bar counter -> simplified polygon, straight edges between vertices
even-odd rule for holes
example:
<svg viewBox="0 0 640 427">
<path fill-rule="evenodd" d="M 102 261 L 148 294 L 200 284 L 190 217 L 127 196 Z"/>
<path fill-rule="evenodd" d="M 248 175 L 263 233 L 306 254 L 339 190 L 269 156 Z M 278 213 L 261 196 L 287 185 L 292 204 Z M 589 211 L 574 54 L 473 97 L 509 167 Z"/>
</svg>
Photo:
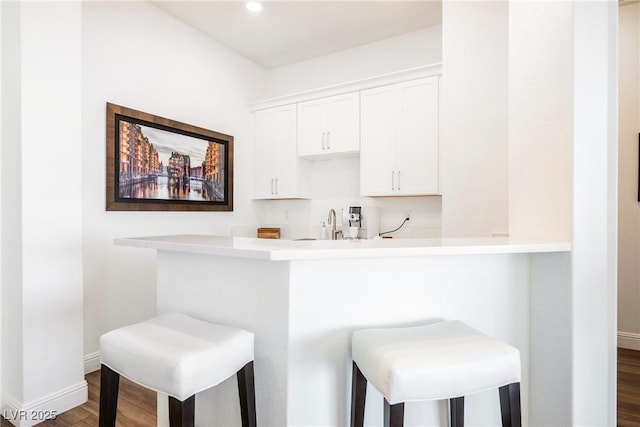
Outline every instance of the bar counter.
<svg viewBox="0 0 640 427">
<path fill-rule="evenodd" d="M 344 241 L 295 241 L 197 235 L 174 235 L 115 239 L 115 244 L 157 250 L 158 312 L 179 311 L 204 320 L 246 328 L 255 333 L 255 369 L 258 424 L 264 426 L 348 426 L 351 374 L 350 341 L 352 332 L 360 328 L 424 324 L 445 319 L 459 319 L 487 334 L 503 340 L 521 349 L 523 371 L 522 394 L 524 426 L 534 412 L 536 421 L 551 425 L 570 416 L 572 392 L 570 378 L 571 355 L 568 349 L 572 333 L 569 314 L 571 303 L 571 248 L 569 243 L 507 238 L 467 239 L 387 239 Z M 236 383 L 233 377 L 214 389 L 198 394 L 196 402 L 196 424 L 210 426 L 241 425 Z M 467 425 L 500 425 L 497 390 L 468 396 L 465 402 Z M 447 425 L 446 402 L 411 402 L 406 405 L 405 425 Z M 382 396 L 369 385 L 365 418 L 367 425 L 382 425 Z M 159 425 L 166 425 L 166 399 L 159 397 Z"/>
<path fill-rule="evenodd" d="M 428 255 L 454 255 L 526 253 L 565 252 L 570 250 L 570 244 L 566 242 L 552 242 L 533 239 L 501 237 L 489 238 L 400 239 L 342 240 L 290 240 L 262 239 L 242 237 L 227 237 L 203 235 L 172 235 L 162 236 L 115 239 L 115 243 L 119 245 L 189 253 L 271 260 L 333 259 L 341 258 L 402 257 Z"/>
</svg>

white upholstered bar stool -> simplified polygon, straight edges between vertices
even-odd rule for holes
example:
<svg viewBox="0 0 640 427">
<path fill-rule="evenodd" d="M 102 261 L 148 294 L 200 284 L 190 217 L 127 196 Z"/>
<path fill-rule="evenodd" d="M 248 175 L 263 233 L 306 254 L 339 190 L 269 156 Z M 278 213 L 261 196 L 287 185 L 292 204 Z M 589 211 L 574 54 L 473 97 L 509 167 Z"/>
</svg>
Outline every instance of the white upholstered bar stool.
<svg viewBox="0 0 640 427">
<path fill-rule="evenodd" d="M 208 323 L 179 313 L 168 313 L 143 322 L 124 327 L 109 332 L 100 337 L 101 372 L 99 427 L 114 427 L 116 423 L 118 388 L 120 375 L 150 389 L 169 395 L 169 415 L 171 427 L 190 427 L 194 426 L 195 406 L 195 394 L 212 387 L 237 374 L 242 420 L 242 427 L 255 427 L 256 423 L 253 365 L 254 353 L 254 336 L 251 332 L 233 327 Z"/>
<path fill-rule="evenodd" d="M 503 426 L 519 427 L 521 423 L 520 402 L 520 385 L 521 371 L 519 351 L 510 345 L 482 334 L 460 321 L 446 321 L 417 327 L 360 330 L 355 332 L 352 339 L 353 372 L 351 414 L 351 427 L 363 427 L 367 380 L 384 395 L 384 426 L 401 427 L 404 421 L 404 402 L 448 399 L 450 408 L 450 426 L 460 427 L 464 426 L 464 396 L 470 394 L 491 389 L 499 389 L 502 420 Z"/>
</svg>

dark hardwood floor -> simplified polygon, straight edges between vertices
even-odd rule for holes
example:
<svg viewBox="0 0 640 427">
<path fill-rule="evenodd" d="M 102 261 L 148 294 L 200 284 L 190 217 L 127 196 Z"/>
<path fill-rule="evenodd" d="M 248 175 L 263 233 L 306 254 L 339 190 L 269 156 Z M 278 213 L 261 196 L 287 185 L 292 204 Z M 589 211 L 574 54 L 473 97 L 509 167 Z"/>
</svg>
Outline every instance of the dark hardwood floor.
<svg viewBox="0 0 640 427">
<path fill-rule="evenodd" d="M 640 351 L 618 349 L 618 427 L 640 427 Z M 124 378 L 121 378 L 118 408 L 117 423 L 118 427 L 156 427 L 156 393 L 139 386 Z M 61 414 L 54 420 L 49 420 L 37 425 L 41 427 L 98 427 L 100 371 L 98 371 L 85 376 L 89 386 L 89 401 L 83 405 Z M 0 427 L 13 427 L 8 421 L 2 419 Z"/>
<path fill-rule="evenodd" d="M 638 351 L 623 349 L 618 349 L 618 399 L 617 408 L 618 412 L 617 417 L 619 427 L 635 427 L 640 426 L 640 352 Z"/>
</svg>

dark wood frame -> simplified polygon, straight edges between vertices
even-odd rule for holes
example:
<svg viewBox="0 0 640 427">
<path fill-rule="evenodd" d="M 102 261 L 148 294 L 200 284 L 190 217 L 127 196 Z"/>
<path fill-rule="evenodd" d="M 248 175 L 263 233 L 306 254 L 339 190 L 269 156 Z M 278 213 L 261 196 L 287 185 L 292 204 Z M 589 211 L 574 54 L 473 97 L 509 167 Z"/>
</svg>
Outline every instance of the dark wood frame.
<svg viewBox="0 0 640 427">
<path fill-rule="evenodd" d="M 107 211 L 233 211 L 234 138 L 232 136 L 146 113 L 107 102 L 106 133 L 106 207 Z M 121 198 L 119 194 L 119 136 L 115 126 L 122 119 L 146 126 L 153 127 L 161 130 L 189 136 L 225 145 L 224 156 L 225 167 L 224 172 L 224 201 L 217 201 L 162 200 L 156 199 L 133 199 Z"/>
</svg>

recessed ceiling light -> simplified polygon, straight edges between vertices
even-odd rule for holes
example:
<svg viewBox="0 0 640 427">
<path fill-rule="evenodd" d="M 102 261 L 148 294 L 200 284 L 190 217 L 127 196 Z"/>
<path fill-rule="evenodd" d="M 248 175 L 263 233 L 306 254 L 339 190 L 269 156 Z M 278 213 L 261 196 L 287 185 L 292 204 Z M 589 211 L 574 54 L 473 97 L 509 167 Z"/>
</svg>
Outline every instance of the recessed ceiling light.
<svg viewBox="0 0 640 427">
<path fill-rule="evenodd" d="M 263 5 L 258 2 L 252 1 L 251 2 L 247 2 L 246 5 L 247 9 L 251 11 L 252 12 L 257 12 L 261 11 L 263 7 L 261 6 Z"/>
</svg>

